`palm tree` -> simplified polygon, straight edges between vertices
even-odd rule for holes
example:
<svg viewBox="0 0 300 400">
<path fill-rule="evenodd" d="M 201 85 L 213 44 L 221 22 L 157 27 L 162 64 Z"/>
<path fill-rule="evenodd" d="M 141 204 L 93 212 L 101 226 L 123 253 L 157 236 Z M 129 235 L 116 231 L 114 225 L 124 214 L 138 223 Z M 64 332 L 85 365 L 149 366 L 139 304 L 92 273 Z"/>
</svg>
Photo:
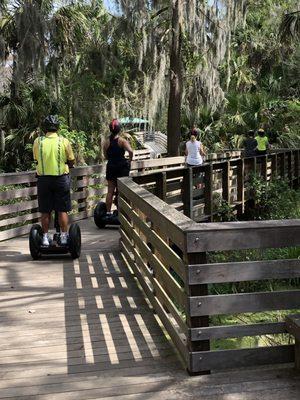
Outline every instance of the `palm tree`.
<svg viewBox="0 0 300 400">
<path fill-rule="evenodd" d="M 295 12 L 286 13 L 283 17 L 281 23 L 279 32 L 281 37 L 282 41 L 292 41 L 290 40 L 296 41 L 300 36 L 300 11 L 293 11 Z"/>
</svg>

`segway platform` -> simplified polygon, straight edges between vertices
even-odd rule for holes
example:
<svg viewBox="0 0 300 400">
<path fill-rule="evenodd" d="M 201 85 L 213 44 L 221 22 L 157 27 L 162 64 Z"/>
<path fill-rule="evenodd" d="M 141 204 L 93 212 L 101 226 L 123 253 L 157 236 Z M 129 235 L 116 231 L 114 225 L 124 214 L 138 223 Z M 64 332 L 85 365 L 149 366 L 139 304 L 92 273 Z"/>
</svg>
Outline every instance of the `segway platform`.
<svg viewBox="0 0 300 400">
<path fill-rule="evenodd" d="M 43 234 L 42 227 L 38 224 L 33 225 L 30 231 L 29 238 L 29 244 L 31 256 L 35 260 L 40 258 L 44 255 L 57 254 L 66 254 L 70 253 L 72 259 L 80 258 L 81 248 L 81 233 L 79 225 L 75 223 L 72 223 L 69 229 L 69 236 L 67 245 L 60 245 L 60 233 L 56 232 L 53 237 L 53 240 L 51 241 L 49 246 L 43 246 L 42 243 Z"/>
<path fill-rule="evenodd" d="M 107 226 L 119 226 L 120 222 L 118 216 L 118 212 L 116 209 L 112 214 L 108 215 L 107 216 L 107 211 L 106 204 L 103 202 L 99 202 L 95 208 L 94 211 L 94 221 L 97 227 L 101 229 L 105 228 Z"/>
</svg>

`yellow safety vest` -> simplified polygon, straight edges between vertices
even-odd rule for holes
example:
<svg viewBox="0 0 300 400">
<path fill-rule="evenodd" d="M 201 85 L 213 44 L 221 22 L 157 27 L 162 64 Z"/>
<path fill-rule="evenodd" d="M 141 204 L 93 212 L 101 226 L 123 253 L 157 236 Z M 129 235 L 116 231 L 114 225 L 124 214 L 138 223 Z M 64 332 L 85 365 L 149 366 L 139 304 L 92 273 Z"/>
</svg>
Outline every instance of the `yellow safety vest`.
<svg viewBox="0 0 300 400">
<path fill-rule="evenodd" d="M 67 153 L 66 148 L 69 144 L 69 141 L 66 139 L 57 135 L 56 133 L 53 133 L 37 138 L 34 144 L 34 155 L 37 162 L 37 175 L 43 175 L 58 176 L 69 173 L 69 168 L 67 164 Z"/>
<path fill-rule="evenodd" d="M 257 146 L 257 150 L 261 151 L 265 151 L 267 150 L 268 140 L 267 136 L 262 136 L 264 137 L 259 136 L 255 137 L 255 138 L 258 144 Z"/>
</svg>

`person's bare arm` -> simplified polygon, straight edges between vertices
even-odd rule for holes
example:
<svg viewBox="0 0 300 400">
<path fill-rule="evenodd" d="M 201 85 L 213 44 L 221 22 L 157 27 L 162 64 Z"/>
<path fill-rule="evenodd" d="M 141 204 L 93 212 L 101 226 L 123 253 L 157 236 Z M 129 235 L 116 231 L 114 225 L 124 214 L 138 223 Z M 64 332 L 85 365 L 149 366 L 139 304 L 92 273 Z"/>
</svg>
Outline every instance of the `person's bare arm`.
<svg viewBox="0 0 300 400">
<path fill-rule="evenodd" d="M 206 153 L 202 144 L 200 144 L 199 152 L 201 156 L 206 156 Z"/>
<path fill-rule="evenodd" d="M 185 156 L 188 156 L 188 153 L 187 146 L 185 146 Z"/>
<path fill-rule="evenodd" d="M 124 139 L 123 138 L 121 144 L 124 149 L 129 153 L 129 159 L 131 163 L 133 156 L 133 151 L 128 141 Z"/>
</svg>

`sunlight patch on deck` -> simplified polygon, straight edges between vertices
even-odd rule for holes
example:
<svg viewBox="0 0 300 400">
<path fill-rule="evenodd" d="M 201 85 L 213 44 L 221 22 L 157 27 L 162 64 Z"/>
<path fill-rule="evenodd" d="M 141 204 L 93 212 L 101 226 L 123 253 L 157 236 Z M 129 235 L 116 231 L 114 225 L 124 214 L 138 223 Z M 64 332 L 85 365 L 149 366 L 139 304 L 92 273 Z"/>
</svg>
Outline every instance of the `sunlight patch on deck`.
<svg viewBox="0 0 300 400">
<path fill-rule="evenodd" d="M 139 348 L 136 341 L 131 329 L 130 325 L 125 314 L 121 314 L 119 315 L 125 334 L 126 332 L 127 339 L 132 352 L 133 356 L 136 361 L 140 361 L 142 360 L 142 356 L 140 352 Z"/>
<path fill-rule="evenodd" d="M 109 257 L 113 266 L 113 267 L 117 273 L 120 273 L 121 272 L 117 262 L 113 253 L 108 253 L 109 255 Z"/>
<path fill-rule="evenodd" d="M 85 314 L 81 314 L 80 317 L 82 332 L 82 337 L 83 341 L 85 358 L 85 362 L 88 363 L 94 364 L 95 360 L 94 361 L 94 357 L 90 333 L 89 329 L 83 329 L 84 326 L 88 326 L 87 317 Z"/>
<path fill-rule="evenodd" d="M 159 351 L 152 337 L 150 332 L 147 327 L 143 319 L 141 314 L 135 314 L 135 318 L 140 329 L 147 344 L 148 348 L 151 353 L 152 356 L 155 357 L 159 357 L 160 355 Z"/>
<path fill-rule="evenodd" d="M 119 364 L 119 360 L 117 352 L 115 347 L 114 342 L 109 325 L 106 315 L 103 314 L 99 315 L 99 316 L 101 324 L 106 327 L 106 330 L 103 329 L 104 338 L 106 345 L 108 353 L 108 354 L 111 364 Z"/>
</svg>

